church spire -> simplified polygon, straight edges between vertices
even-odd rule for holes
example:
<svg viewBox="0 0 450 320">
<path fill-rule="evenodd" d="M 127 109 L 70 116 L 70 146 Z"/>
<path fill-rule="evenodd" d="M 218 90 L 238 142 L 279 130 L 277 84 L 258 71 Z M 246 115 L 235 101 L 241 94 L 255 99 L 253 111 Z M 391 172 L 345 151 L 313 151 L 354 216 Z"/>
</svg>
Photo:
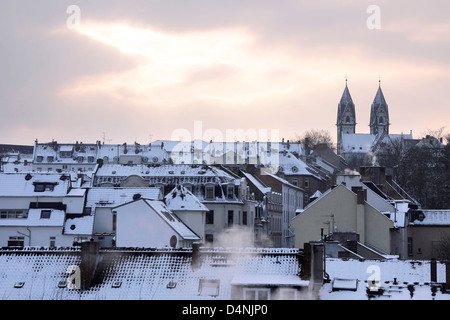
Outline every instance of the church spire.
<svg viewBox="0 0 450 320">
<path fill-rule="evenodd" d="M 370 130 L 370 134 L 377 134 L 383 132 L 389 133 L 389 117 L 388 106 L 381 88 L 380 79 L 379 81 L 379 86 L 377 91 L 373 102 L 371 106 L 370 123 L 369 122 Z"/>
<path fill-rule="evenodd" d="M 337 121 L 336 126 L 337 124 L 337 135 L 338 153 L 342 145 L 342 134 L 354 134 L 355 132 L 356 122 L 355 105 L 350 94 L 347 83 L 347 76 L 346 81 L 345 87 L 338 106 Z"/>
</svg>

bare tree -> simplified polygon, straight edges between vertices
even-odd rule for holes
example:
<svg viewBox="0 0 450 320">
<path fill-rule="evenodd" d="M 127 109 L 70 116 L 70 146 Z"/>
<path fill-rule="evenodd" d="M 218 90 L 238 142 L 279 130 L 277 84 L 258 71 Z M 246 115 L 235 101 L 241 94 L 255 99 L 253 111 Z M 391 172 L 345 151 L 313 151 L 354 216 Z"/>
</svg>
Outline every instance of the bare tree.
<svg viewBox="0 0 450 320">
<path fill-rule="evenodd" d="M 294 139 L 292 140 L 297 141 L 299 141 L 304 149 L 307 147 L 312 148 L 318 144 L 323 143 L 327 144 L 331 149 L 336 150 L 336 147 L 329 131 L 322 129 L 314 129 L 306 131 L 300 136 L 296 135 Z"/>
</svg>

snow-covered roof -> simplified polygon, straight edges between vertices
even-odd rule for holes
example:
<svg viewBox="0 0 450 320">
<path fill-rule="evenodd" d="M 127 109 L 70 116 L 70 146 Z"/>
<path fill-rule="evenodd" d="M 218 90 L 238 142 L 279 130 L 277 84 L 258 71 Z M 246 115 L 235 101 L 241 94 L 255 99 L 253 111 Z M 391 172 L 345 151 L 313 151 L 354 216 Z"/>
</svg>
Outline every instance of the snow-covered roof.
<svg viewBox="0 0 450 320">
<path fill-rule="evenodd" d="M 296 275 L 288 274 L 284 275 L 264 274 L 238 274 L 232 278 L 231 283 L 233 285 L 263 286 L 269 286 L 267 285 L 278 286 L 294 286 L 298 287 L 303 286 L 308 286 L 310 281 L 301 279 Z"/>
<path fill-rule="evenodd" d="M 41 163 L 50 164 L 90 164 L 95 166 L 97 158 L 97 151 L 98 149 L 97 144 L 85 144 L 81 143 L 75 144 L 58 144 L 56 141 L 51 143 L 37 143 L 34 148 L 34 163 L 37 164 Z M 69 154 L 61 154 L 61 152 L 66 153 L 71 153 Z"/>
<path fill-rule="evenodd" d="M 63 233 L 65 234 L 78 235 L 92 235 L 93 231 L 94 219 L 94 215 L 86 215 L 84 216 L 71 218 L 67 218 L 64 224 L 64 229 Z"/>
<path fill-rule="evenodd" d="M 280 182 L 284 184 L 289 186 L 290 187 L 298 189 L 302 191 L 304 191 L 303 189 L 299 187 L 292 184 L 286 180 L 274 174 L 272 174 L 268 173 L 267 175 L 271 176 L 271 177 Z"/>
<path fill-rule="evenodd" d="M 344 152 L 349 153 L 368 153 L 371 149 L 376 136 L 372 134 L 342 134 L 342 144 Z"/>
<path fill-rule="evenodd" d="M 185 240 L 200 240 L 200 237 L 196 234 L 179 219 L 165 204 L 161 201 L 141 199 L 146 203 L 176 232 Z"/>
<path fill-rule="evenodd" d="M 143 177 L 179 176 L 186 176 L 195 177 L 199 176 L 204 177 L 210 177 L 221 176 L 229 179 L 233 179 L 235 178 L 223 170 L 222 170 L 212 166 L 200 165 L 193 165 L 183 164 L 147 166 L 143 165 L 131 165 L 107 164 L 99 168 L 95 176 L 112 176 L 127 177 L 133 175 L 137 175 Z"/>
<path fill-rule="evenodd" d="M 0 226 L 7 227 L 7 226 L 12 227 L 12 226 L 17 227 L 21 226 L 24 227 L 61 227 L 64 225 L 65 213 L 63 210 L 49 209 L 29 209 L 27 218 L 9 219 L 0 219 Z"/>
<path fill-rule="evenodd" d="M 283 175 L 303 175 L 314 176 L 319 179 L 322 179 L 316 170 L 290 152 L 279 152 L 279 165 L 282 169 Z"/>
<path fill-rule="evenodd" d="M 172 190 L 172 191 L 167 194 L 165 198 L 165 202 L 168 208 L 172 211 L 204 211 L 206 212 L 210 210 L 200 202 L 198 198 L 193 195 L 188 189 L 181 185 L 179 185 Z"/>
<path fill-rule="evenodd" d="M 247 278 L 260 283 L 289 282 L 301 285 L 306 283 L 295 279 L 300 273 L 298 249 L 258 249 L 252 248 L 239 250 L 209 249 L 201 249 L 197 266 L 193 268 L 192 253 L 191 249 L 177 250 L 162 249 L 142 250 L 122 250 L 118 249 L 100 250 L 101 261 L 94 275 L 95 281 L 89 290 L 71 290 L 65 285 L 70 274 L 70 266 L 79 266 L 81 261 L 79 249 L 63 250 L 58 248 L 54 250 L 30 250 L 4 251 L 0 250 L 0 263 L 2 275 L 0 279 L 0 299 L 33 299 L 48 300 L 52 299 L 113 300 L 222 300 L 231 299 L 232 280 Z M 214 293 L 201 290 L 201 282 L 212 280 L 218 286 Z M 15 288 L 15 283 L 22 283 L 22 287 Z M 228 263 L 217 264 L 225 259 Z"/>
<path fill-rule="evenodd" d="M 387 299 L 408 300 L 413 299 L 422 300 L 441 299 L 450 300 L 450 294 L 443 294 L 439 289 L 433 292 L 431 283 L 430 268 L 430 260 L 399 260 L 395 259 L 383 260 L 370 260 L 348 259 L 327 258 L 325 266 L 327 274 L 330 276 L 330 280 L 337 279 L 357 280 L 357 291 L 332 291 L 332 282 L 324 284 L 319 292 L 319 299 L 328 300 L 365 300 L 369 299 L 367 292 L 367 280 L 378 280 L 383 293 L 379 295 L 371 295 L 370 299 Z M 445 276 L 446 270 L 445 263 L 437 262 L 437 283 L 445 283 Z M 396 283 L 393 282 L 395 277 Z"/>
<path fill-rule="evenodd" d="M 96 187 L 88 189 L 85 206 L 93 209 L 97 207 L 107 207 L 112 208 L 124 203 L 132 201 L 134 196 L 139 194 L 141 198 L 151 199 L 156 200 L 160 199 L 161 195 L 161 190 L 158 188 L 149 188 L 151 187 L 140 188 L 100 187 Z"/>
<path fill-rule="evenodd" d="M 429 226 L 449 226 L 450 224 L 450 209 L 440 210 L 422 209 L 423 215 L 424 213 L 425 218 L 421 221 L 417 219 L 409 223 L 410 225 Z"/>
<path fill-rule="evenodd" d="M 66 195 L 70 184 L 70 180 L 68 177 L 63 179 L 61 174 L 31 173 L 0 173 L 0 197 L 9 197 L 24 196 L 28 197 L 32 196 L 47 197 L 61 197 Z M 54 186 L 52 190 L 46 190 L 44 187 L 44 191 L 35 191 L 35 183 L 49 183 Z"/>
<path fill-rule="evenodd" d="M 251 174 L 246 172 L 241 171 L 243 172 L 242 173 L 245 177 L 247 179 L 258 189 L 262 192 L 260 193 L 266 194 L 266 193 L 271 191 L 271 188 L 264 185 L 261 181 Z"/>
</svg>

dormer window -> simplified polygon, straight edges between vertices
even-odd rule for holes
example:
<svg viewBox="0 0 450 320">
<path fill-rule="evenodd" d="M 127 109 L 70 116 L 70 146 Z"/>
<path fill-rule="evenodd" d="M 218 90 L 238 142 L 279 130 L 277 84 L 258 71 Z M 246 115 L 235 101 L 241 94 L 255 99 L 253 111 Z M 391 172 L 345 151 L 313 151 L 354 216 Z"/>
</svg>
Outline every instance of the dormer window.
<svg viewBox="0 0 450 320">
<path fill-rule="evenodd" d="M 60 157 L 65 158 L 71 158 L 73 153 L 73 147 L 71 146 L 64 146 L 60 147 Z"/>
<path fill-rule="evenodd" d="M 57 183 L 51 183 L 39 182 L 35 182 L 34 185 L 34 192 L 40 192 L 53 191 L 56 184 Z"/>
<path fill-rule="evenodd" d="M 37 162 L 42 162 L 43 160 L 43 156 L 37 156 L 36 159 Z"/>
<path fill-rule="evenodd" d="M 215 196 L 214 198 L 215 191 L 214 193 L 214 187 L 215 189 L 214 185 L 207 185 L 205 188 L 205 200 L 214 200 Z"/>
<path fill-rule="evenodd" d="M 234 185 L 228 185 L 227 188 L 227 199 L 229 200 L 233 200 L 234 198 L 234 193 L 235 189 Z"/>
</svg>

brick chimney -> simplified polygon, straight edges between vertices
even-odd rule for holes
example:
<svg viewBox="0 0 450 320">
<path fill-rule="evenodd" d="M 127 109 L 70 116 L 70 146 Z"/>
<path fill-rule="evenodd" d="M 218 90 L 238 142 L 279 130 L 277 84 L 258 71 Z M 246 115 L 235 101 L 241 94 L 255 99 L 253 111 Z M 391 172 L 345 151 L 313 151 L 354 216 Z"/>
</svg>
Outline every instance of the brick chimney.
<svg viewBox="0 0 450 320">
<path fill-rule="evenodd" d="M 98 263 L 98 242 L 90 241 L 86 242 L 81 242 L 81 261 L 80 266 L 81 286 L 81 290 L 85 290 L 89 288 Z"/>
</svg>

